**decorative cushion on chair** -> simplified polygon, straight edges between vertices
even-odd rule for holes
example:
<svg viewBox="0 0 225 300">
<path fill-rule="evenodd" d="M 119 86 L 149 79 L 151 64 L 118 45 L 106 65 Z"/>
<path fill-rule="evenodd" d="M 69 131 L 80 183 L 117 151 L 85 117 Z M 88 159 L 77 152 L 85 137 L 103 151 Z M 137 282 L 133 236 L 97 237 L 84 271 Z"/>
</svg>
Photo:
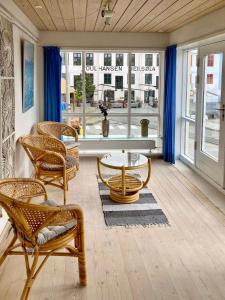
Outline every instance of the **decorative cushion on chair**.
<svg viewBox="0 0 225 300">
<path fill-rule="evenodd" d="M 43 227 L 45 228 L 41 229 L 39 233 L 38 232 L 37 242 L 39 245 L 44 244 L 51 240 L 56 238 L 65 233 L 70 229 L 74 227 L 77 223 L 76 220 L 73 220 L 63 225 L 51 226 Z M 41 205 L 46 206 L 57 206 L 57 205 L 53 200 L 49 200 L 42 203 L 41 204 Z"/>
<path fill-rule="evenodd" d="M 43 164 L 42 162 L 40 166 L 43 170 L 52 171 L 61 171 L 63 169 L 63 165 L 57 164 L 53 164 L 45 162 L 43 162 Z M 65 157 L 66 163 L 66 168 L 68 169 L 78 165 L 78 163 L 76 159 L 77 158 L 75 158 L 71 156 L 67 156 Z"/>
</svg>

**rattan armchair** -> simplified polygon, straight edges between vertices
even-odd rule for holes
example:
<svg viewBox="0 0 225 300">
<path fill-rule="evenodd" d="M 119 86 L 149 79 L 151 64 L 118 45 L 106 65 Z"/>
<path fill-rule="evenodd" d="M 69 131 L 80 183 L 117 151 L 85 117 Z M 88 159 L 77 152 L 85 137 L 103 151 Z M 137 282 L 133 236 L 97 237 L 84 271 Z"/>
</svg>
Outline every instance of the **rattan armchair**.
<svg viewBox="0 0 225 300">
<path fill-rule="evenodd" d="M 39 180 L 25 179 L 5 179 L 0 181 L 0 204 L 5 210 L 9 216 L 9 220 L 14 230 L 14 235 L 7 249 L 0 258 L 0 267 L 8 255 L 24 255 L 27 277 L 23 291 L 20 299 L 23 300 L 27 299 L 34 280 L 50 256 L 69 256 L 78 258 L 79 276 L 81 286 L 86 284 L 86 271 L 85 260 L 84 237 L 84 227 L 82 210 L 76 205 L 58 206 L 52 201 L 48 201 L 46 191 L 44 186 Z M 30 203 L 31 199 L 35 197 L 44 197 L 44 202 L 39 205 Z M 38 266 L 39 255 L 45 256 Z M 29 263 L 28 255 L 34 259 Z M 73 240 L 74 246 L 68 244 Z"/>
<path fill-rule="evenodd" d="M 68 187 L 68 181 L 75 177 L 77 168 L 77 162 L 75 158 L 67 154 L 67 150 L 63 142 L 55 138 L 45 135 L 26 135 L 28 136 L 20 137 L 19 141 L 25 150 L 29 157 L 35 169 L 35 178 L 39 179 L 46 184 L 52 185 L 63 189 L 64 193 L 64 204 L 66 204 L 67 193 Z"/>
<path fill-rule="evenodd" d="M 76 158 L 78 163 L 77 166 L 78 170 L 79 168 L 79 149 L 78 134 L 75 128 L 64 123 L 48 121 L 44 121 L 37 124 L 37 132 L 42 135 L 48 135 L 54 137 L 60 140 L 62 136 L 72 137 L 72 140 L 66 140 L 66 139 L 63 141 L 66 146 L 68 153 L 68 155 L 72 156 Z"/>
</svg>

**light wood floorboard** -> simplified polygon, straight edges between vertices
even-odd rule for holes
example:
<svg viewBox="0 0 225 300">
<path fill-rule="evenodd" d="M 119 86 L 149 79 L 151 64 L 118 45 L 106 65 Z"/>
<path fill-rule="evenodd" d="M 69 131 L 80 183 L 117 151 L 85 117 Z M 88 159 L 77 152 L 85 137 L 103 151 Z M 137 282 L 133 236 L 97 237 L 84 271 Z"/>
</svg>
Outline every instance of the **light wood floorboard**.
<svg viewBox="0 0 225 300">
<path fill-rule="evenodd" d="M 30 300 L 70 300 L 74 299 L 103 300 L 187 300 L 225 300 L 225 214 L 221 208 L 225 203 L 225 196 L 206 184 L 196 174 L 193 181 L 188 179 L 189 174 L 187 170 L 169 165 L 160 160 L 153 161 L 153 172 L 149 187 L 169 220 L 171 226 L 162 226 L 144 227 L 140 226 L 127 228 L 123 227 L 106 228 L 104 221 L 98 190 L 96 175 L 97 171 L 95 158 L 81 158 L 80 170 L 77 176 L 69 185 L 68 202 L 78 204 L 83 208 L 85 217 L 86 244 L 88 279 L 88 287 L 79 287 L 77 260 L 71 258 L 51 257 L 35 282 L 30 295 Z M 23 257 L 10 257 L 0 269 L 0 299 L 9 300 L 19 299 L 25 279 L 25 269 Z M 48 188 L 50 199 L 57 199 L 57 203 L 63 203 L 62 193 L 58 189 Z M 217 202 L 213 203 L 214 195 Z"/>
</svg>

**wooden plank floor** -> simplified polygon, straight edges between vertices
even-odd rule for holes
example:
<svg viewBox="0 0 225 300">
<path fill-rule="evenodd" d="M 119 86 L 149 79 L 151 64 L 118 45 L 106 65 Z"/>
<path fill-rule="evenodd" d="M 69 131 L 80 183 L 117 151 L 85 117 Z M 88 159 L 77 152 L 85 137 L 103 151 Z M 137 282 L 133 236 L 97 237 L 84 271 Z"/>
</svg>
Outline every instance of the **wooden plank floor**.
<svg viewBox="0 0 225 300">
<path fill-rule="evenodd" d="M 170 226 L 157 226 L 149 228 L 139 227 L 126 228 L 122 227 L 106 228 L 103 218 L 96 179 L 96 160 L 92 158 L 82 158 L 79 174 L 70 184 L 68 197 L 69 202 L 81 205 L 85 213 L 88 286 L 84 288 L 79 287 L 77 261 L 73 258 L 51 257 L 35 282 L 30 295 L 30 300 L 70 300 L 74 299 L 107 300 L 126 300 L 135 299 L 142 300 L 175 299 L 189 300 L 225 299 L 225 216 L 222 211 L 209 200 L 213 196 L 212 189 L 209 195 L 201 190 L 195 185 L 184 176 L 178 169 L 159 160 L 153 161 L 153 172 L 149 187 L 170 221 Z M 22 257 L 9 257 L 0 270 L 0 299 L 9 300 L 15 300 L 19 298 L 24 283 L 25 275 L 24 261 Z M 49 199 L 58 199 L 58 203 L 62 203 L 62 193 L 56 189 L 49 189 Z M 221 195 L 221 201 L 225 200 L 225 196 Z M 214 194 L 218 196 L 218 191 Z"/>
</svg>

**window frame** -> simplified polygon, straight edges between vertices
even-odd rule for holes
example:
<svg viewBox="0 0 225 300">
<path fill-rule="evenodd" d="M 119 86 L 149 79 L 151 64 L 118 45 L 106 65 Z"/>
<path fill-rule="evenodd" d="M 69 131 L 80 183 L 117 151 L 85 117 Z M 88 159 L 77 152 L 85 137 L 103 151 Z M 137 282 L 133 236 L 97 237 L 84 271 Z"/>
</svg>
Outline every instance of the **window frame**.
<svg viewBox="0 0 225 300">
<path fill-rule="evenodd" d="M 124 66 L 124 55 L 121 53 L 116 53 L 116 66 Z"/>
<path fill-rule="evenodd" d="M 181 157 L 182 157 L 190 163 L 190 165 L 195 165 L 196 157 L 196 153 L 194 150 L 194 159 L 193 159 L 185 153 L 186 132 L 186 123 L 188 122 L 194 124 L 195 129 L 194 134 L 195 134 L 194 145 L 194 149 L 195 151 L 196 143 L 196 119 L 192 118 L 186 114 L 187 94 L 187 88 L 188 82 L 191 78 L 188 78 L 188 52 L 191 51 L 197 50 L 197 65 L 196 63 L 197 69 L 197 77 L 198 75 L 198 59 L 199 51 L 198 47 L 196 47 L 192 48 L 184 49 L 182 59 L 183 59 L 182 72 L 182 96 L 181 117 Z M 197 110 L 197 100 L 196 98 L 195 111 Z M 196 90 L 198 90 L 198 84 L 196 81 Z M 191 59 L 191 66 L 193 66 L 193 59 Z"/>
<path fill-rule="evenodd" d="M 165 51 L 160 49 L 159 50 L 153 49 L 140 50 L 136 49 L 130 50 L 123 50 L 123 49 L 117 52 L 116 50 L 106 50 L 108 51 L 100 50 L 95 50 L 93 49 L 91 50 L 94 54 L 99 52 L 104 54 L 103 57 L 105 63 L 105 54 L 110 54 L 106 56 L 110 57 L 111 63 L 112 66 L 112 54 L 116 53 L 120 53 L 123 51 L 123 54 L 127 54 L 128 78 L 128 90 L 130 90 L 130 94 L 128 91 L 128 98 L 131 97 L 131 91 L 134 89 L 131 87 L 132 59 L 132 53 L 134 58 L 137 53 L 149 54 L 158 53 L 160 58 L 159 75 L 159 96 L 158 94 L 159 105 L 158 112 L 145 113 L 141 112 L 137 112 L 131 111 L 131 107 L 129 103 L 131 103 L 131 99 L 128 99 L 128 110 L 119 114 L 114 112 L 110 112 L 111 117 L 127 117 L 128 129 L 127 137 L 129 140 L 130 136 L 133 139 L 130 132 L 131 124 L 131 118 L 134 117 L 157 117 L 158 127 L 157 136 L 153 135 L 158 138 L 163 138 L 163 103 L 164 87 L 163 83 L 164 73 L 164 69 Z M 78 112 L 63 112 L 63 117 L 81 117 L 82 119 L 83 134 L 82 138 L 86 138 L 86 118 L 93 116 L 101 116 L 100 112 L 86 112 L 86 102 L 85 87 L 83 90 L 82 102 L 83 100 L 83 110 Z M 82 62 L 81 65 L 85 66 L 86 61 L 86 53 L 90 53 L 90 50 L 80 50 Z M 83 66 L 81 76 L 83 81 L 85 78 L 85 69 Z M 72 50 L 68 49 L 62 49 L 62 52 L 75 52 L 76 49 Z M 151 139 L 154 136 L 151 135 L 146 139 Z M 99 137 L 93 137 L 93 140 L 99 139 Z M 137 141 L 140 137 L 136 137 Z"/>
</svg>

